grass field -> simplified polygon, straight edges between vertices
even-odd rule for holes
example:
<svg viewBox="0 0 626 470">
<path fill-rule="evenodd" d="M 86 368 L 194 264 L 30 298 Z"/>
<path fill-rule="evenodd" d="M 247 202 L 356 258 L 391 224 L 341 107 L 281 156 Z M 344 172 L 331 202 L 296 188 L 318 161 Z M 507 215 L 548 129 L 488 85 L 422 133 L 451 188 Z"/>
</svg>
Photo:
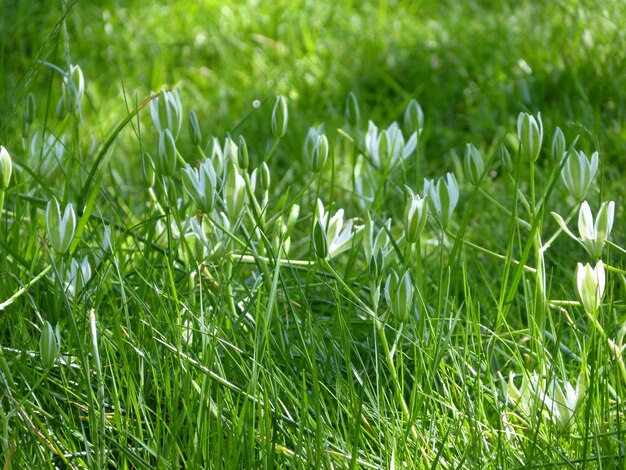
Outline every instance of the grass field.
<svg viewBox="0 0 626 470">
<path fill-rule="evenodd" d="M 626 165 L 626 7 L 620 1 L 355 1 L 197 2 L 101 1 L 19 2 L 0 0 L 0 436 L 4 468 L 624 468 L 626 451 L 625 280 L 626 240 L 622 168 Z"/>
</svg>

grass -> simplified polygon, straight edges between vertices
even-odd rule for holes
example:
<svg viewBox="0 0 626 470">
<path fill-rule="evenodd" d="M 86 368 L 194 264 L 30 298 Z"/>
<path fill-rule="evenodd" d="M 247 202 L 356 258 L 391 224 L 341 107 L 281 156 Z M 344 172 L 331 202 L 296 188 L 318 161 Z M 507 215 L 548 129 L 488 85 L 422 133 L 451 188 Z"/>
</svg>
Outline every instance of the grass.
<svg viewBox="0 0 626 470">
<path fill-rule="evenodd" d="M 622 468 L 624 463 L 624 242 L 621 177 L 624 101 L 620 70 L 624 58 L 623 7 L 603 2 L 370 2 L 176 3 L 164 7 L 143 0 L 128 6 L 100 1 L 2 5 L 0 141 L 14 164 L 0 215 L 0 346 L 0 436 L 5 468 L 41 467 L 198 468 Z M 575 237 L 582 199 L 588 200 L 594 217 L 603 201 L 615 200 L 615 224 L 599 257 L 568 237 L 551 212 L 560 214 Z M 426 118 L 415 149 L 392 161 L 366 134 L 371 119 L 381 131 L 397 120 L 407 143 L 412 132 L 402 121 L 410 99 L 418 99 Z M 555 126 L 563 128 L 566 145 L 590 155 L 598 149 L 600 166 L 578 198 L 561 176 L 569 162 L 550 156 Z M 520 142 L 515 119 L 526 110 L 543 122 L 543 144 L 536 162 Z M 330 145 L 325 164 L 316 166 L 303 145 L 309 127 L 321 125 Z M 174 88 L 180 91 L 182 126 L 153 119 L 150 107 L 161 107 Z M 415 193 L 422 230 L 409 244 L 404 210 L 411 200 L 405 186 Z M 287 133 L 272 131 L 276 95 L 285 95 L 288 111 Z M 350 90 L 359 98 L 360 123 L 345 122 L 344 106 Z M 476 145 L 479 171 L 467 172 L 465 143 Z M 189 111 L 197 113 L 201 139 L 188 130 Z M 606 288 L 597 288 L 599 259 L 603 260 Z M 51 216 L 53 195 L 60 202 L 59 222 Z M 587 262 L 591 264 L 581 289 L 575 282 Z M 509 169 L 501 162 L 502 145 L 512 157 Z M 60 218 L 69 203 L 76 223 Z M 168 148 L 166 127 L 176 139 Z M 398 139 L 387 153 L 400 151 Z"/>
</svg>

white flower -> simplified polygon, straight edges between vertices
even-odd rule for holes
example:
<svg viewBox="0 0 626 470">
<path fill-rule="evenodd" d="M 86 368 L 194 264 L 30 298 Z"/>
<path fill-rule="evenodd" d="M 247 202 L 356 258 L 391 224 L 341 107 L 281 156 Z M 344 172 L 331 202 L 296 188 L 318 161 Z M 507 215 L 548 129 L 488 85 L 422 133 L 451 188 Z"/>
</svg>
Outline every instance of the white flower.
<svg viewBox="0 0 626 470">
<path fill-rule="evenodd" d="M 10 155 L 8 151 L 2 146 L 0 146 L 0 191 L 3 191 L 8 188 L 10 182 L 12 171 L 12 160 Z"/>
<path fill-rule="evenodd" d="M 65 151 L 65 135 L 58 137 L 53 134 L 47 133 L 45 140 L 37 130 L 32 137 L 30 143 L 27 163 L 27 167 L 35 172 L 41 177 L 46 178 L 50 176 L 57 167 L 61 165 L 63 156 Z"/>
<path fill-rule="evenodd" d="M 521 144 L 522 152 L 526 159 L 530 161 L 534 161 L 537 159 L 540 152 L 543 138 L 543 127 L 540 112 L 535 119 L 535 117 L 527 113 L 520 113 L 518 117 L 517 126 L 518 138 Z"/>
<path fill-rule="evenodd" d="M 579 212 L 579 231 L 583 246 L 586 248 L 591 257 L 598 260 L 601 256 L 603 247 L 610 234 L 613 224 L 615 203 L 611 201 L 602 204 L 594 221 L 589 204 L 584 200 Z"/>
<path fill-rule="evenodd" d="M 380 170 L 392 169 L 398 162 L 404 160 L 410 156 L 415 149 L 417 144 L 417 132 L 413 132 L 406 144 L 402 132 L 397 123 L 393 123 L 387 128 L 379 132 L 377 126 L 370 120 L 365 138 L 365 145 L 367 153 L 375 167 Z"/>
<path fill-rule="evenodd" d="M 464 158 L 464 168 L 466 176 L 472 185 L 478 185 L 484 171 L 485 167 L 484 161 L 482 156 L 478 150 L 473 144 L 467 143 Z"/>
<path fill-rule="evenodd" d="M 76 225 L 76 217 L 74 209 L 71 203 L 67 204 L 62 215 L 60 206 L 55 196 L 47 203 L 46 216 L 46 224 L 49 242 L 53 249 L 60 254 L 64 254 L 69 248 L 75 233 Z"/>
<path fill-rule="evenodd" d="M 183 121 L 183 111 L 181 99 L 178 90 L 176 89 L 172 92 L 162 90 L 157 98 L 150 100 L 150 110 L 152 119 L 157 131 L 161 132 L 168 128 L 175 139 L 178 137 Z"/>
<path fill-rule="evenodd" d="M 69 269 L 65 277 L 65 284 L 67 291 L 70 296 L 74 296 L 80 293 L 85 285 L 86 285 L 91 278 L 92 272 L 88 257 L 86 255 L 80 263 L 75 259 L 72 258 Z"/>
<path fill-rule="evenodd" d="M 589 204 L 585 200 L 580 207 L 578 225 L 580 237 L 577 237 L 570 231 L 562 217 L 556 212 L 551 213 L 557 222 L 567 235 L 581 244 L 592 258 L 600 259 L 604 245 L 608 238 L 612 229 L 614 218 L 615 203 L 612 201 L 602 203 L 595 220 L 594 219 Z"/>
<path fill-rule="evenodd" d="M 586 390 L 586 381 L 584 376 L 581 372 L 575 389 L 569 381 L 564 381 L 562 385 L 556 380 L 552 381 L 550 389 L 551 394 L 545 393 L 543 400 L 550 414 L 552 419 L 561 431 L 568 431 L 572 424 L 574 415 L 579 405 Z"/>
<path fill-rule="evenodd" d="M 391 230 L 391 219 L 387 219 L 382 227 L 377 229 L 374 223 L 368 215 L 366 225 L 367 228 L 363 245 L 367 262 L 370 262 L 372 258 L 376 256 L 380 250 L 385 259 L 393 250 L 393 247 L 390 243 L 390 239 L 389 234 Z"/>
<path fill-rule="evenodd" d="M 405 110 L 404 117 L 404 122 L 405 130 L 410 131 L 421 133 L 424 127 L 424 114 L 422 109 L 420 105 L 416 99 L 412 99 L 407 106 Z"/>
<path fill-rule="evenodd" d="M 404 229 L 407 242 L 414 243 L 418 240 L 426 224 L 428 212 L 427 197 L 420 197 L 419 194 L 414 194 L 409 188 L 409 198 L 405 209 L 404 218 Z"/>
<path fill-rule="evenodd" d="M 445 178 L 440 178 L 435 185 L 434 180 L 425 180 L 424 187 L 424 194 L 428 196 L 430 208 L 433 213 L 437 218 L 442 227 L 445 229 L 449 226 L 450 220 L 459 199 L 459 186 L 453 173 L 447 173 Z"/>
<path fill-rule="evenodd" d="M 223 197 L 226 209 L 229 218 L 233 223 L 237 220 L 243 209 L 246 198 L 245 185 L 245 180 L 238 170 L 235 164 L 231 162 L 228 166 L 228 169 L 225 183 L 223 189 Z"/>
<path fill-rule="evenodd" d="M 605 288 L 605 272 L 603 262 L 599 261 L 594 269 L 589 264 L 583 265 L 578 262 L 576 279 L 577 289 L 583 306 L 586 312 L 594 317 L 601 303 Z"/>
<path fill-rule="evenodd" d="M 597 170 L 599 157 L 597 151 L 592 154 L 591 157 L 587 157 L 583 152 L 572 149 L 565 158 L 567 159 L 561 173 L 562 180 L 570 194 L 578 201 L 582 200 L 585 196 L 592 182 Z"/>
<path fill-rule="evenodd" d="M 199 169 L 192 168 L 188 163 L 183 170 L 182 178 L 184 187 L 199 209 L 205 213 L 211 213 L 216 196 L 217 178 L 212 162 L 207 159 L 200 165 Z"/>
<path fill-rule="evenodd" d="M 324 230 L 325 237 L 327 245 L 327 253 L 329 258 L 334 257 L 343 252 L 349 249 L 352 245 L 354 237 L 362 230 L 363 226 L 355 226 L 354 221 L 350 219 L 344 223 L 344 212 L 341 208 L 331 217 L 329 213 L 325 210 L 322 202 L 318 198 L 317 203 L 316 223 L 317 221 Z"/>
</svg>

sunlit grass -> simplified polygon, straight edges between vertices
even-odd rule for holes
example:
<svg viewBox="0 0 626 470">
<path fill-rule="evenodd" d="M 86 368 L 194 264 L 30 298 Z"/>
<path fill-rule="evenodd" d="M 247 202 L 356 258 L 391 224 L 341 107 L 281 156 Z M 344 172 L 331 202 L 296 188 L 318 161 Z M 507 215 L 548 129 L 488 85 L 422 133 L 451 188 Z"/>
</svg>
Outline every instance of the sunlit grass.
<svg viewBox="0 0 626 470">
<path fill-rule="evenodd" d="M 624 457 L 623 267 L 624 249 L 619 166 L 623 90 L 615 73 L 624 49 L 619 5 L 578 6 L 578 2 L 497 4 L 332 3 L 231 4 L 179 2 L 171 6 L 68 3 L 66 21 L 61 10 L 14 7 L 5 18 L 13 43 L 3 36 L 3 85 L 0 240 L 1 418 L 0 438 L 7 467 L 361 468 L 620 468 Z M 557 125 L 564 130 L 564 144 L 552 144 Z"/>
</svg>

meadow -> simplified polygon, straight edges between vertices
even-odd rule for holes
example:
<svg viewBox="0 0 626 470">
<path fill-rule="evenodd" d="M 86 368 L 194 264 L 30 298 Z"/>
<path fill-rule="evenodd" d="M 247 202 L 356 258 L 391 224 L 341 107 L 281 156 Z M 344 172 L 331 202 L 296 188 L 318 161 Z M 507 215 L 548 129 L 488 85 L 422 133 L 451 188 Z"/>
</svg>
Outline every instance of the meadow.
<svg viewBox="0 0 626 470">
<path fill-rule="evenodd" d="M 626 163 L 626 7 L 619 2 L 581 1 L 283 1 L 100 1 L 21 2 L 0 0 L 0 437 L 4 468 L 542 468 L 623 469 L 626 455 L 625 275 L 626 243 L 623 169 Z"/>
</svg>

